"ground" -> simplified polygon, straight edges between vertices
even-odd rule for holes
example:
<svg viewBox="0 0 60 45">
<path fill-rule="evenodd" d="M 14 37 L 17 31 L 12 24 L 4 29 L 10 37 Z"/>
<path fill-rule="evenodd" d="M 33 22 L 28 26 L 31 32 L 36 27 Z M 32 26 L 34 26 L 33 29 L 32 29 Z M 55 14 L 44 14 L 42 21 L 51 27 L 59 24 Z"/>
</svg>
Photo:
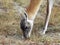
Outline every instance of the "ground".
<svg viewBox="0 0 60 45">
<path fill-rule="evenodd" d="M 19 16 L 17 11 L 16 13 L 16 11 L 13 6 L 14 6 L 14 5 L 13 1 L 17 2 L 17 4 L 18 2 L 20 6 L 21 5 L 23 7 L 27 6 L 30 4 L 26 4 L 24 0 L 19 0 L 21 1 L 17 0 L 10 0 L 11 1 L 7 0 L 0 0 L 0 45 L 60 45 L 60 0 L 56 1 L 58 0 L 55 1 L 54 6 L 52 10 L 51 18 L 49 23 L 48 30 L 45 35 L 41 35 L 40 32 L 43 30 L 44 24 L 46 13 L 46 1 L 44 1 L 40 8 L 40 9 L 35 20 L 33 29 L 30 39 L 26 40 L 22 39 L 22 32 L 20 28 L 20 16 Z M 27 0 L 26 1 L 27 3 Z"/>
</svg>

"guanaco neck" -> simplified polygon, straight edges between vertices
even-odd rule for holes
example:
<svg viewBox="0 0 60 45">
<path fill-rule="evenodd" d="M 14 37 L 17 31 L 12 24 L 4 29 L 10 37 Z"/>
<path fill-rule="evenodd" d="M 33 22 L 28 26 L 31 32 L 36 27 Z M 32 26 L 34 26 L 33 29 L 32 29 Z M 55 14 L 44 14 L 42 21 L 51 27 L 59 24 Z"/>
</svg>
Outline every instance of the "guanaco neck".
<svg viewBox="0 0 60 45">
<path fill-rule="evenodd" d="M 34 19 L 39 9 L 40 5 L 42 1 L 43 0 L 31 0 L 30 5 L 26 8 L 27 10 L 26 11 L 28 15 L 29 20 L 30 19 Z"/>
</svg>

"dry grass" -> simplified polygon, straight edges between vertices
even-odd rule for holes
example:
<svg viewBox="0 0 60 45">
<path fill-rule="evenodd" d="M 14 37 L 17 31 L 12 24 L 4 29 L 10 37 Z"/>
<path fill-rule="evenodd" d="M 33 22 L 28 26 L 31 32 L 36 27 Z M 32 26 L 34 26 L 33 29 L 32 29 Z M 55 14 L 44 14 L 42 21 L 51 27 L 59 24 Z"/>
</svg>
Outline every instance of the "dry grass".
<svg viewBox="0 0 60 45">
<path fill-rule="evenodd" d="M 59 32 L 60 32 L 60 6 L 54 5 L 54 7 L 52 11 L 51 18 L 49 23 L 48 31 L 46 32 L 46 35 L 41 36 L 40 34 L 39 31 L 42 31 L 42 29 L 44 25 L 45 15 L 46 15 L 46 7 L 44 3 L 40 8 L 39 12 L 38 12 L 36 19 L 35 19 L 34 27 L 33 28 L 32 34 L 30 40 L 27 40 L 25 41 L 22 39 L 22 32 L 20 28 L 20 16 L 18 16 L 18 15 L 13 8 L 13 4 L 12 3 L 8 3 L 9 1 L 6 2 L 6 0 L 5 0 L 5 2 L 3 2 L 3 4 L 0 4 L 2 6 L 0 7 L 1 10 L 1 7 L 4 7 L 2 8 L 4 10 L 0 11 L 0 43 L 1 45 L 50 45 L 50 44 L 53 45 L 53 44 L 58 45 L 57 43 L 60 43 L 60 33 Z M 25 3 L 23 3 L 19 5 L 23 5 L 25 7 L 25 5 L 22 4 L 25 4 Z M 19 3 L 19 0 L 15 1 Z M 21 2 L 23 2 L 22 0 Z M 2 3 L 1 1 L 0 3 Z M 5 3 L 7 3 L 5 4 Z M 41 14 L 40 13 L 41 12 Z M 37 20 L 39 20 L 37 21 Z M 11 0 L 12 1 L 12 0 Z M 27 5 L 27 4 L 26 4 Z M 51 28 L 51 29 L 50 28 Z M 56 43 L 56 44 L 55 43 Z M 60 44 L 59 45 L 60 45 Z"/>
</svg>

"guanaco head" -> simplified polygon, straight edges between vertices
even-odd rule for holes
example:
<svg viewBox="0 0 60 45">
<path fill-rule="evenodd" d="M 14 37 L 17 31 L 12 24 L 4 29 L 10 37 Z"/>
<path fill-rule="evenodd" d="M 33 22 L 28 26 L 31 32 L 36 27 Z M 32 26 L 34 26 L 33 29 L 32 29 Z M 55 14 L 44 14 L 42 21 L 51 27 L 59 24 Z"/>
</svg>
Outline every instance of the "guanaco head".
<svg viewBox="0 0 60 45">
<path fill-rule="evenodd" d="M 29 34 L 31 30 L 32 26 L 31 27 L 31 23 L 28 19 L 27 21 L 27 15 L 25 14 L 24 13 L 25 17 L 26 18 L 22 18 L 21 21 L 20 26 L 23 32 L 23 35 L 25 39 L 29 38 L 30 36 L 30 34 Z"/>
</svg>

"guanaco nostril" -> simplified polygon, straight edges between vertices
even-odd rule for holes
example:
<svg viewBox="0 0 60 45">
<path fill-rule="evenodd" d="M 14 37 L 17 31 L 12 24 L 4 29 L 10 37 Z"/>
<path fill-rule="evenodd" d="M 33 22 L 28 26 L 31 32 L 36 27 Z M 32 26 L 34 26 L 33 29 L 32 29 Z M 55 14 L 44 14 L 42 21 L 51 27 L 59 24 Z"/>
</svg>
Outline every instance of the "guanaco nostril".
<svg viewBox="0 0 60 45">
<path fill-rule="evenodd" d="M 29 38 L 28 33 L 30 32 L 31 28 L 31 24 L 24 19 L 22 20 L 21 21 L 20 26 L 23 32 L 24 39 L 25 38 Z"/>
<path fill-rule="evenodd" d="M 28 27 L 25 27 L 25 29 L 28 29 Z"/>
</svg>

